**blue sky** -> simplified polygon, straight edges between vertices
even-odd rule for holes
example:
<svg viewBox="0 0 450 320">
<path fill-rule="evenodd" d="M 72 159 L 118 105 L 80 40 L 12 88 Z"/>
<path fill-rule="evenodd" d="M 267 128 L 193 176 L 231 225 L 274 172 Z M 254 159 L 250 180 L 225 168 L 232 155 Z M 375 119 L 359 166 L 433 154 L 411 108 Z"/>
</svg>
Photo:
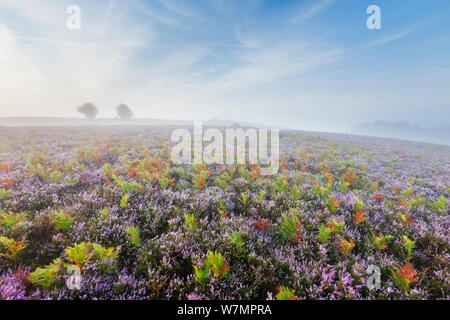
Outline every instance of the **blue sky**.
<svg viewBox="0 0 450 320">
<path fill-rule="evenodd" d="M 123 102 L 130 105 L 137 117 L 205 120 L 213 118 L 233 119 L 280 126 L 325 131 L 344 131 L 356 123 L 375 120 L 409 121 L 422 126 L 450 125 L 450 0 L 419 1 L 355 0 L 240 0 L 181 1 L 177 0 L 70 0 L 0 0 L 0 116 L 76 116 L 75 107 L 90 100 L 99 106 L 100 116 L 113 117 L 116 104 Z M 382 30 L 369 30 L 366 26 L 366 8 L 372 4 L 380 6 Z M 66 29 L 67 5 L 76 4 L 81 8 L 81 30 Z"/>
</svg>

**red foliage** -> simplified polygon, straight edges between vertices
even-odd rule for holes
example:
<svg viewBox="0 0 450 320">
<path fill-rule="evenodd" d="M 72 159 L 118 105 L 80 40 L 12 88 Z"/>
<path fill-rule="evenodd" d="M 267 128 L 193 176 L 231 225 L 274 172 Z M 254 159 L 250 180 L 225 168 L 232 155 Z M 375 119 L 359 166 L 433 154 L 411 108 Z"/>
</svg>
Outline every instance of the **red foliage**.
<svg viewBox="0 0 450 320">
<path fill-rule="evenodd" d="M 270 227 L 267 219 L 261 219 L 257 221 L 253 223 L 252 222 L 252 226 L 261 231 L 265 231 L 270 229 Z"/>
<path fill-rule="evenodd" d="M 5 172 L 10 171 L 10 165 L 7 163 L 0 163 L 0 172 L 7 171 Z"/>
<path fill-rule="evenodd" d="M 374 194 L 374 198 L 376 201 L 380 201 L 383 200 L 383 195 L 379 193 L 375 193 L 377 194 Z"/>
<path fill-rule="evenodd" d="M 261 173 L 261 169 L 260 167 L 253 164 L 251 166 L 250 178 L 254 180 L 258 179 L 259 178 Z"/>
<path fill-rule="evenodd" d="M 34 287 L 34 285 L 29 279 L 30 272 L 26 271 L 25 271 L 19 267 L 15 272 L 14 275 L 18 280 L 22 282 L 22 283 L 25 287 L 28 294 Z"/>
<path fill-rule="evenodd" d="M 349 183 L 350 186 L 354 186 L 356 182 L 357 177 L 355 173 L 351 170 L 347 170 L 345 174 L 343 176 L 344 180 Z"/>
<path fill-rule="evenodd" d="M 367 217 L 365 216 L 366 212 L 364 211 L 357 211 L 353 217 L 353 221 L 356 225 L 357 224 L 361 223 L 367 220 Z"/>
<path fill-rule="evenodd" d="M 229 212 L 228 211 L 219 209 L 219 211 L 220 215 L 224 218 L 228 216 Z"/>
<path fill-rule="evenodd" d="M 108 178 L 109 177 L 104 177 L 105 181 L 109 187 L 112 183 L 111 182 Z"/>
<path fill-rule="evenodd" d="M 407 226 L 413 225 L 415 222 L 414 218 L 412 218 L 408 213 L 405 215 L 405 219 L 406 219 L 404 224 Z"/>
<path fill-rule="evenodd" d="M 0 187 L 6 188 L 10 188 L 14 186 L 15 183 L 15 179 L 11 178 L 12 179 L 8 179 L 6 180 L 0 181 Z"/>
<path fill-rule="evenodd" d="M 135 168 L 134 167 L 130 168 L 130 169 L 128 173 L 128 176 L 131 178 L 135 177 L 137 172 Z"/>
<path fill-rule="evenodd" d="M 417 274 L 417 272 L 410 263 L 406 263 L 404 266 L 400 267 L 398 272 L 397 273 L 398 276 L 402 277 L 407 279 L 408 281 L 413 282 L 417 281 L 417 278 L 415 277 Z"/>
<path fill-rule="evenodd" d="M 297 243 L 300 238 L 302 237 L 302 233 L 300 232 L 298 232 L 295 236 L 293 240 L 293 243 Z"/>
<path fill-rule="evenodd" d="M 403 199 L 398 202 L 398 206 L 403 207 L 405 207 L 407 203 L 406 200 Z"/>
</svg>

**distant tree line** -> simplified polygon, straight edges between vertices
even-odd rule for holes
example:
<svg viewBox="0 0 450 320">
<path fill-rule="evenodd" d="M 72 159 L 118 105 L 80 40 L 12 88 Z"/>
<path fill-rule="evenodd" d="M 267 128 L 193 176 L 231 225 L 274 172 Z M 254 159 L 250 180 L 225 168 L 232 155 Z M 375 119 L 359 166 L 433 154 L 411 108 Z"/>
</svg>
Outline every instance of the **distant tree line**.
<svg viewBox="0 0 450 320">
<path fill-rule="evenodd" d="M 85 118 L 90 119 L 95 119 L 98 113 L 98 108 L 93 103 L 89 102 L 82 105 L 77 108 L 77 111 L 85 116 Z M 116 108 L 116 113 L 118 117 L 122 120 L 131 120 L 134 115 L 128 105 L 124 104 L 119 104 Z"/>
</svg>

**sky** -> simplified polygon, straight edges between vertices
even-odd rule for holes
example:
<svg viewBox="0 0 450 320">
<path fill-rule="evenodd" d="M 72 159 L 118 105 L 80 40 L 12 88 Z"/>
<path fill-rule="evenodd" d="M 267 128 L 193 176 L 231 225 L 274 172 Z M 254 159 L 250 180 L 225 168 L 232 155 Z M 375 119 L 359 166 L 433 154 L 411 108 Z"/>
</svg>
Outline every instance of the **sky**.
<svg viewBox="0 0 450 320">
<path fill-rule="evenodd" d="M 450 126 L 450 1 L 341 0 L 127 0 L 0 0 L 0 117 L 33 116 L 79 117 L 75 108 L 87 101 L 98 105 L 100 117 L 115 117 L 115 105 L 127 103 L 138 118 L 206 120 L 214 118 L 239 120 L 276 126 L 318 131 L 345 131 L 354 124 L 376 120 L 407 121 L 420 126 Z M 67 28 L 67 7 L 75 4 L 81 9 L 81 27 L 78 31 Z M 378 5 L 381 10 L 381 29 L 369 30 L 365 22 L 371 16 L 366 12 L 368 5 Z"/>
</svg>

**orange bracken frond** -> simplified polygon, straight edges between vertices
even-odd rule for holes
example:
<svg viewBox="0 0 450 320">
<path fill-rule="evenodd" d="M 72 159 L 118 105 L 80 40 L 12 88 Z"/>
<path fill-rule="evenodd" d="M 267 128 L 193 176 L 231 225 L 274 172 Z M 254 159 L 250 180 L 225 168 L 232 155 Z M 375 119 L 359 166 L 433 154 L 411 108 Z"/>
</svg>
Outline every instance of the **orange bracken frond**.
<svg viewBox="0 0 450 320">
<path fill-rule="evenodd" d="M 383 195 L 379 193 L 375 193 L 377 194 L 374 194 L 374 199 L 377 201 L 381 201 L 383 199 Z"/>
<path fill-rule="evenodd" d="M 133 167 L 132 166 L 128 172 L 128 175 L 130 178 L 134 178 L 136 176 L 137 170 Z"/>
<path fill-rule="evenodd" d="M 8 179 L 6 180 L 0 181 L 0 187 L 6 188 L 10 188 L 14 186 L 15 183 L 15 179 L 11 178 L 12 179 Z"/>
<path fill-rule="evenodd" d="M 342 238 L 341 237 L 338 241 L 338 248 L 341 254 L 346 255 L 348 255 L 350 252 L 355 246 L 355 244 L 353 240 L 347 241 L 346 239 Z"/>
<path fill-rule="evenodd" d="M 0 163 L 0 172 L 7 172 L 11 170 L 10 165 L 8 163 L 4 162 L 5 163 Z"/>
<path fill-rule="evenodd" d="M 366 218 L 365 213 L 367 212 L 363 211 L 357 211 L 353 217 L 353 220 L 355 224 L 358 224 L 363 222 L 367 220 L 367 216 Z"/>
<path fill-rule="evenodd" d="M 398 202 L 398 206 L 405 207 L 407 203 L 406 200 L 401 200 Z"/>
<path fill-rule="evenodd" d="M 220 210 L 218 210 L 220 214 L 223 218 L 227 217 L 229 213 L 227 212 L 229 211 L 218 209 Z"/>
<path fill-rule="evenodd" d="M 257 221 L 253 223 L 252 222 L 252 227 L 253 226 L 257 229 L 261 231 L 265 231 L 269 229 L 270 229 L 270 227 L 267 219 L 261 219 Z"/>
<path fill-rule="evenodd" d="M 412 264 L 408 263 L 407 262 L 404 266 L 400 267 L 398 272 L 397 273 L 398 276 L 406 279 L 411 282 L 413 282 L 417 281 L 416 274 L 417 276 L 417 271 L 413 268 Z"/>
<path fill-rule="evenodd" d="M 249 175 L 251 179 L 256 180 L 260 177 L 261 173 L 261 168 L 259 166 L 252 164 L 251 166 L 251 170 L 250 175 Z"/>
<path fill-rule="evenodd" d="M 356 182 L 357 177 L 355 173 L 351 170 L 347 170 L 343 177 L 346 182 L 349 183 L 350 186 L 354 186 Z"/>
<path fill-rule="evenodd" d="M 415 222 L 414 218 L 413 218 L 407 213 L 401 214 L 400 212 L 399 216 L 400 218 L 400 222 L 405 226 L 409 226 L 414 224 Z"/>
<path fill-rule="evenodd" d="M 339 200 L 335 198 L 332 198 L 332 203 L 334 207 L 338 207 L 339 205 Z"/>
</svg>

